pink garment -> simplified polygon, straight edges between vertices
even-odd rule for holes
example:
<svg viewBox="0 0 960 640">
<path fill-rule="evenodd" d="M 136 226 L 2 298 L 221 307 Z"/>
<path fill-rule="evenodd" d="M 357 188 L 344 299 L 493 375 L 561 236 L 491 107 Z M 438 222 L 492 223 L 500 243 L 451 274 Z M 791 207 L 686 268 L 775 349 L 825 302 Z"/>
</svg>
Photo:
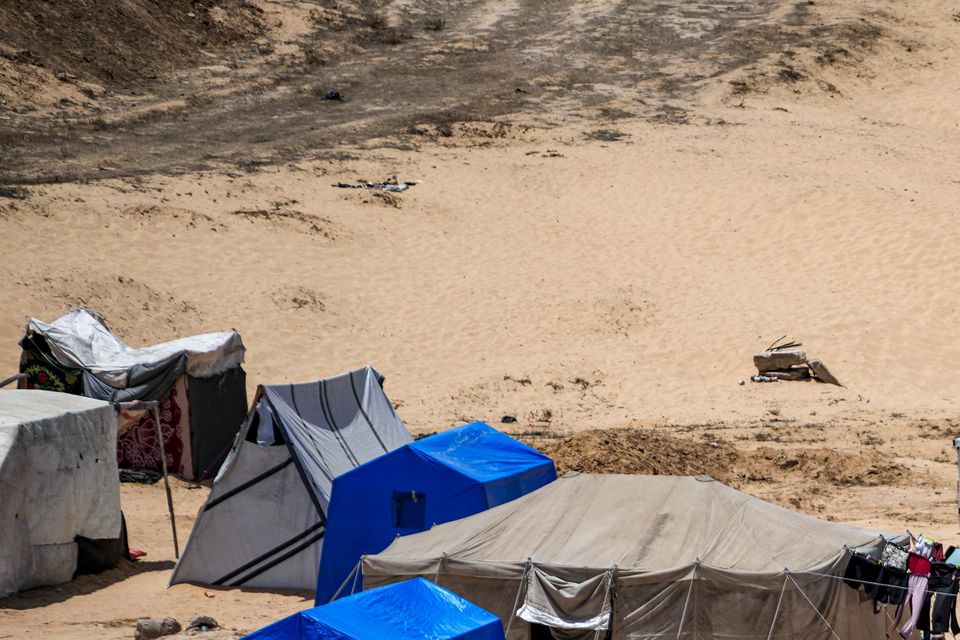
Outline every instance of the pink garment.
<svg viewBox="0 0 960 640">
<path fill-rule="evenodd" d="M 908 591 L 905 598 L 898 607 L 896 613 L 892 626 L 896 628 L 899 624 L 908 601 L 910 602 L 910 616 L 906 623 L 900 630 L 900 635 L 905 639 L 909 637 L 915 629 L 922 610 L 928 584 L 928 576 L 913 573 L 909 575 L 908 586 Z"/>
</svg>

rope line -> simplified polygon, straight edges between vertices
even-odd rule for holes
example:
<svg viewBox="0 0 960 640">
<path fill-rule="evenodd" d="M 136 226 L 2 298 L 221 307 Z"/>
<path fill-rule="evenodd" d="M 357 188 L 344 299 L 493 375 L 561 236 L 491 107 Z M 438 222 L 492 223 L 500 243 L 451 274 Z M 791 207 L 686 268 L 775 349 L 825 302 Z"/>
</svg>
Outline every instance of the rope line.
<svg viewBox="0 0 960 640">
<path fill-rule="evenodd" d="M 790 580 L 804 598 L 814 610 L 820 618 L 827 626 L 833 636 L 837 640 L 841 640 L 830 624 L 810 599 L 799 585 L 793 578 L 789 571 L 785 571 L 785 574 Z"/>
<path fill-rule="evenodd" d="M 862 584 L 866 584 L 886 587 L 892 589 L 897 589 L 905 591 L 909 591 L 909 586 L 904 587 L 869 581 L 850 578 L 845 578 L 841 576 L 812 572 L 802 572 L 806 575 L 811 575 L 849 582 L 854 582 Z M 941 592 L 924 589 L 923 593 L 934 595 L 952 595 Z"/>
<path fill-rule="evenodd" d="M 685 622 L 689 604 L 692 595 L 693 587 L 697 579 L 701 560 L 697 557 L 694 567 L 693 577 L 690 581 L 690 583 L 682 612 L 677 634 L 676 639 L 679 640 L 681 636 L 683 627 Z"/>
<path fill-rule="evenodd" d="M 774 630 L 783 599 L 784 594 L 788 579 L 788 576 L 785 574 L 784 580 L 778 600 L 774 615 L 771 624 L 770 628 L 768 633 L 767 640 L 771 640 L 773 635 Z"/>
<path fill-rule="evenodd" d="M 615 565 L 606 571 L 607 576 L 606 587 L 603 606 L 607 606 L 611 593 L 614 574 L 618 565 Z M 602 630 L 599 626 L 595 631 L 594 640 L 600 640 L 600 634 Z M 611 623 L 610 614 L 608 611 L 608 629 Z"/>
<path fill-rule="evenodd" d="M 505 631 L 505 637 L 509 638 L 509 634 L 512 623 L 516 615 L 519 598 L 525 584 L 525 579 L 529 568 L 532 564 L 532 558 L 528 558 L 523 570 L 513 606 L 511 610 L 511 615 Z"/>
<path fill-rule="evenodd" d="M 362 557 L 361 559 L 349 574 L 345 578 L 330 600 L 331 602 L 337 599 L 352 577 L 355 579 L 356 574 L 360 567 L 362 562 Z"/>
</svg>

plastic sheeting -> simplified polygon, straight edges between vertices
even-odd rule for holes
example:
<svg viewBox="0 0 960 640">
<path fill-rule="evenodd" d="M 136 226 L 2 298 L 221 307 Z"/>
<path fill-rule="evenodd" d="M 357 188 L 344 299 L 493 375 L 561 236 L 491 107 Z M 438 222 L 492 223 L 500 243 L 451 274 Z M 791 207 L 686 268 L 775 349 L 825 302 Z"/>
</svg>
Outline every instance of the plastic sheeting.
<svg viewBox="0 0 960 640">
<path fill-rule="evenodd" d="M 86 309 L 74 309 L 49 324 L 31 318 L 22 341 L 21 372 L 27 374 L 19 386 L 67 391 L 110 402 L 159 401 L 165 445 L 170 470 L 186 479 L 207 479 L 217 472 L 246 413 L 245 373 L 240 365 L 244 356 L 244 347 L 239 335 L 234 331 L 198 335 L 140 349 L 130 348 L 111 332 L 100 317 Z M 151 415 L 121 422 L 118 454 L 122 465 L 138 470 L 160 471 L 159 450 Z"/>
<path fill-rule="evenodd" d="M 76 536 L 97 539 L 118 538 L 121 526 L 119 484 L 116 457 L 117 415 L 108 403 L 73 395 L 39 390 L 0 391 L 0 597 L 26 588 L 62 583 L 72 578 L 77 562 Z"/>
<path fill-rule="evenodd" d="M 396 537 L 425 530 L 436 524 L 458 519 L 510 501 L 533 491 L 556 479 L 554 464 L 550 458 L 483 423 L 476 422 L 423 438 L 373 460 L 336 478 L 334 483 L 323 557 L 317 582 L 317 605 L 329 602 L 354 569 L 362 554 L 382 552 Z M 352 593 L 349 587 L 342 590 L 340 595 Z"/>
<path fill-rule="evenodd" d="M 129 347 L 114 335 L 99 316 L 87 309 L 72 309 L 50 324 L 31 318 L 27 324 L 27 334 L 34 332 L 44 336 L 53 355 L 63 364 L 85 369 L 105 384 L 117 389 L 127 388 L 131 369 L 148 369 L 137 375 L 152 377 L 150 370 L 165 369 L 181 355 L 186 355 L 186 372 L 195 377 L 211 377 L 243 363 L 244 347 L 238 332 L 230 331 L 202 334 L 137 349 Z"/>
<path fill-rule="evenodd" d="M 171 584 L 188 582 L 244 587 L 310 589 L 315 587 L 327 522 L 327 509 L 334 478 L 364 462 L 410 442 L 412 438 L 381 387 L 381 376 L 370 366 L 316 382 L 262 387 L 198 517 L 183 553 L 171 576 Z"/>
<path fill-rule="evenodd" d="M 451 639 L 474 640 L 504 640 L 503 629 L 497 617 L 451 592 L 421 578 L 412 580 L 356 594 L 321 607 L 317 607 L 293 615 L 247 636 L 247 640 L 444 640 Z"/>
<path fill-rule="evenodd" d="M 851 547 L 876 555 L 884 544 L 878 532 L 819 520 L 754 498 L 705 477 L 570 475 L 513 502 L 422 533 L 399 538 L 383 553 L 366 557 L 363 562 L 364 585 L 374 587 L 419 575 L 429 577 L 501 617 L 506 625 L 515 615 L 514 602 L 525 597 L 522 581 L 531 565 L 549 577 L 579 584 L 613 569 L 615 597 L 611 619 L 614 640 L 666 637 L 693 640 L 721 637 L 764 640 L 769 638 L 820 639 L 831 635 L 818 610 L 843 640 L 868 640 L 882 635 L 885 620 L 840 581 Z M 529 625 L 514 618 L 509 639 L 529 639 Z M 575 610 L 563 614 L 576 618 Z"/>
</svg>

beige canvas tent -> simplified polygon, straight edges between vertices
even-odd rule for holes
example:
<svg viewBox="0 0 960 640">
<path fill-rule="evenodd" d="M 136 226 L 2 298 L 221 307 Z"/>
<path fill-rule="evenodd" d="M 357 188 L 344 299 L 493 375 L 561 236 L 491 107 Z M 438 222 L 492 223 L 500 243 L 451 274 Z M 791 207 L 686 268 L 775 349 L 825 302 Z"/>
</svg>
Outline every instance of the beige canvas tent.
<svg viewBox="0 0 960 640">
<path fill-rule="evenodd" d="M 878 555 L 884 543 L 879 533 L 815 519 L 754 498 L 706 477 L 572 475 L 495 509 L 396 540 L 385 552 L 363 559 L 363 587 L 370 588 L 416 576 L 425 576 L 501 617 L 510 640 L 529 639 L 532 633 L 551 633 L 555 638 L 672 639 L 823 639 L 864 640 L 882 637 L 885 619 L 840 580 L 851 548 Z"/>
</svg>

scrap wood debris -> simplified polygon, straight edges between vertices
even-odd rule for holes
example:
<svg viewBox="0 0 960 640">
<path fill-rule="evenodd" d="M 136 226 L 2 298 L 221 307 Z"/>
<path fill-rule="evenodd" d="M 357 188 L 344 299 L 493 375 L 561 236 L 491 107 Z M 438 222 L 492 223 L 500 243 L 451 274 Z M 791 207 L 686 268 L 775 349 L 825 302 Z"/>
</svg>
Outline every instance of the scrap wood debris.
<svg viewBox="0 0 960 640">
<path fill-rule="evenodd" d="M 402 192 L 413 186 L 419 184 L 419 181 L 399 181 L 396 176 L 392 177 L 382 182 L 372 182 L 361 180 L 355 183 L 350 183 L 338 182 L 334 186 L 338 188 L 359 189 L 374 189 L 387 192 Z"/>
<path fill-rule="evenodd" d="M 843 386 L 820 359 L 808 357 L 800 342 L 794 341 L 782 342 L 787 336 L 782 336 L 762 352 L 754 355 L 753 360 L 759 374 L 752 376 L 751 380 L 755 382 L 774 382 L 782 380 L 814 380 L 839 386 Z"/>
</svg>

